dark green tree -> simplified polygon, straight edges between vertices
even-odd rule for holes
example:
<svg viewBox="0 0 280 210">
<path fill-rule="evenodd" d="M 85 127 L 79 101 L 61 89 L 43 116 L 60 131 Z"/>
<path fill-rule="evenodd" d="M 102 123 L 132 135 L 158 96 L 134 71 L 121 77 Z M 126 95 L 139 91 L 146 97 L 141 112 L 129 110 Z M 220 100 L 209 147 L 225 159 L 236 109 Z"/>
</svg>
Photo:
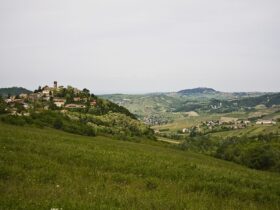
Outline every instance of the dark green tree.
<svg viewBox="0 0 280 210">
<path fill-rule="evenodd" d="M 63 127 L 63 123 L 61 119 L 60 118 L 56 118 L 53 124 L 53 127 L 57 129 L 61 129 Z"/>
<path fill-rule="evenodd" d="M 0 114 L 6 113 L 7 104 L 5 102 L 2 97 L 1 95 L 0 98 Z"/>
<path fill-rule="evenodd" d="M 23 105 L 19 103 L 17 103 L 15 104 L 15 108 L 16 108 L 18 113 L 22 113 L 25 109 Z"/>
</svg>

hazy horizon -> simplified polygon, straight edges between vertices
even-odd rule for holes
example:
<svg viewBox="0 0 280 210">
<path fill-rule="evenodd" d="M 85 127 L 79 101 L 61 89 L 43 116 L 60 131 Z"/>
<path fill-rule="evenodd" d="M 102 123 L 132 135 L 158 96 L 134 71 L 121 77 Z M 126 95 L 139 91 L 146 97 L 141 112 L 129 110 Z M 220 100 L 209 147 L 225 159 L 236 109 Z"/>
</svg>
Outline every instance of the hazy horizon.
<svg viewBox="0 0 280 210">
<path fill-rule="evenodd" d="M 80 1 L 52 0 L 48 1 L 32 0 L 11 0 L 0 2 L 0 70 L 1 74 L 0 87 L 20 86 L 33 90 L 39 86 L 46 84 L 51 85 L 55 79 L 62 85 L 70 85 L 80 88 L 88 88 L 96 94 L 105 94 L 122 93 L 135 94 L 159 92 L 170 92 L 199 87 L 209 87 L 219 91 L 228 92 L 280 92 L 280 39 L 280 2 L 275 0 L 221 1 L 191 0 L 187 1 L 179 0 L 170 1 L 164 0 L 156 0 L 130 1 L 126 0 Z"/>
<path fill-rule="evenodd" d="M 91 93 L 93 93 L 97 95 L 115 95 L 119 94 L 128 95 L 134 95 L 151 94 L 170 93 L 174 93 L 178 92 L 182 90 L 190 89 L 203 88 L 211 88 L 215 90 L 215 91 L 229 93 L 243 93 L 241 92 L 248 93 L 261 92 L 266 93 L 264 92 L 271 93 L 279 93 L 280 91 L 226 91 L 218 90 L 214 88 L 210 87 L 191 87 L 189 88 L 183 88 L 179 90 L 160 91 L 154 92 L 95 92 L 95 91 L 90 89 Z M 0 89 L 3 88 L 25 88 L 31 91 L 33 91 L 39 87 L 39 86 L 43 87 L 44 85 L 53 86 L 53 84 L 51 83 L 44 83 L 46 84 L 39 85 L 34 88 L 29 89 L 27 88 L 26 87 L 13 85 L 13 86 L 0 87 Z M 62 85 L 65 87 L 67 87 L 69 85 L 75 88 L 81 89 L 86 88 L 88 87 L 77 87 L 70 84 L 64 85 L 66 84 L 59 84 L 57 85 Z"/>
</svg>

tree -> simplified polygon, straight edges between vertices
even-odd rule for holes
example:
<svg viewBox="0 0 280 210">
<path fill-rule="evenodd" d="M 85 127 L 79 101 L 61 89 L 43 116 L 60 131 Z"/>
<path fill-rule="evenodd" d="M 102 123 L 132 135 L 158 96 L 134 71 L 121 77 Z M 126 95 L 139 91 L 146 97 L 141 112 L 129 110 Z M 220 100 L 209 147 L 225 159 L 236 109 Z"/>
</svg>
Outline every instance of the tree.
<svg viewBox="0 0 280 210">
<path fill-rule="evenodd" d="M 68 104 L 73 102 L 74 99 L 72 98 L 74 98 L 72 94 L 68 93 L 66 95 L 66 103 L 68 103 Z"/>
<path fill-rule="evenodd" d="M 61 119 L 60 118 L 56 118 L 53 124 L 54 128 L 59 129 L 61 129 L 63 127 L 63 123 Z"/>
<path fill-rule="evenodd" d="M 249 167 L 257 169 L 268 169 L 274 166 L 279 160 L 279 153 L 275 152 L 272 146 L 268 145 L 262 146 L 264 145 L 256 145 L 248 150 L 244 156 L 243 158 L 246 165 Z"/>
<path fill-rule="evenodd" d="M 42 91 L 42 89 L 40 85 L 37 90 L 34 90 L 34 93 L 37 93 Z"/>
<path fill-rule="evenodd" d="M 82 91 L 87 94 L 89 94 L 91 92 L 87 89 L 85 87 Z"/>
<path fill-rule="evenodd" d="M 2 97 L 1 95 L 0 97 L 0 114 L 6 113 L 6 110 L 7 106 L 5 102 Z"/>
<path fill-rule="evenodd" d="M 90 97 L 90 91 L 88 89 L 84 88 L 82 91 L 83 96 L 86 97 Z"/>
<path fill-rule="evenodd" d="M 15 104 L 15 108 L 16 108 L 18 113 L 22 113 L 25 109 L 23 105 L 19 103 L 17 103 Z"/>
<path fill-rule="evenodd" d="M 50 97 L 49 105 L 49 109 L 52 110 L 58 110 L 59 108 L 55 105 L 53 101 L 53 97 Z"/>
<path fill-rule="evenodd" d="M 196 127 L 193 127 L 190 132 L 190 137 L 195 137 L 197 133 L 196 132 Z"/>
</svg>

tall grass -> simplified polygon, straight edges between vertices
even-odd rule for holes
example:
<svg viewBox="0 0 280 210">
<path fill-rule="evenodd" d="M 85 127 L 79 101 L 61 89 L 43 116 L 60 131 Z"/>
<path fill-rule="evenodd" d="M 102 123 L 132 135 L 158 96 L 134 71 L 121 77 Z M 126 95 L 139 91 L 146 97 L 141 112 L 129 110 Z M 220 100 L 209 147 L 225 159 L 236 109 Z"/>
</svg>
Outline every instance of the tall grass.
<svg viewBox="0 0 280 210">
<path fill-rule="evenodd" d="M 35 210 L 56 208 L 71 209 L 199 209 L 280 209 L 280 176 L 276 173 L 264 172 L 253 170 L 228 162 L 197 154 L 149 144 L 113 140 L 105 137 L 84 137 L 46 128 L 43 129 L 0 124 L 0 209 L 22 209 Z"/>
</svg>

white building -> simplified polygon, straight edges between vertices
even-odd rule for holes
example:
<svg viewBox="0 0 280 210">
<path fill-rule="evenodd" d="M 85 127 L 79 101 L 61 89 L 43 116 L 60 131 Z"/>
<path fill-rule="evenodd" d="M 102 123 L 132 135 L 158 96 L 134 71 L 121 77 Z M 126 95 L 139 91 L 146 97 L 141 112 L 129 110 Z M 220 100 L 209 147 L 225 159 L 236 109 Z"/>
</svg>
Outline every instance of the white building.
<svg viewBox="0 0 280 210">
<path fill-rule="evenodd" d="M 275 121 L 269 120 L 259 120 L 255 123 L 258 125 L 274 125 L 277 123 Z"/>
<path fill-rule="evenodd" d="M 23 93 L 18 96 L 23 99 L 24 99 L 28 98 L 28 94 Z"/>
<path fill-rule="evenodd" d="M 66 101 L 66 99 L 54 99 L 53 101 L 56 106 L 59 107 L 63 107 L 65 105 Z"/>
<path fill-rule="evenodd" d="M 50 90 L 48 89 L 44 89 L 42 92 L 43 95 L 48 96 L 50 95 Z"/>
<path fill-rule="evenodd" d="M 189 129 L 188 128 L 184 128 L 183 127 L 182 132 L 185 133 L 189 132 Z"/>
</svg>

